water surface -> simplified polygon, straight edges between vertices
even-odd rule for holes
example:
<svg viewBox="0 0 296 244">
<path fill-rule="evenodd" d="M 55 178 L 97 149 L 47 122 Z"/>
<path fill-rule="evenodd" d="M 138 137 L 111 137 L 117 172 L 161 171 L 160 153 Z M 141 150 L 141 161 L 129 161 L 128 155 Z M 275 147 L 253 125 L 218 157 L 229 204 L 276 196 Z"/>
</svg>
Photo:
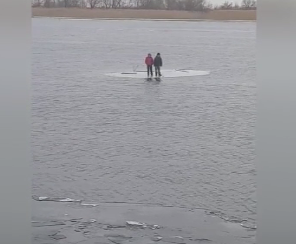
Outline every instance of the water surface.
<svg viewBox="0 0 296 244">
<path fill-rule="evenodd" d="M 256 116 L 255 47 L 255 23 L 180 22 L 117 21 L 33 19 L 32 90 L 32 143 L 34 171 L 33 184 L 33 194 L 45 196 L 58 196 L 84 199 L 93 202 L 114 202 L 139 203 L 190 208 L 202 208 L 220 212 L 225 215 L 254 223 L 256 215 L 254 148 L 254 135 Z M 105 73 L 130 70 L 137 65 L 140 70 L 147 52 L 155 53 L 161 52 L 166 69 L 187 69 L 210 70 L 211 74 L 206 76 L 165 79 L 160 83 L 134 79 L 107 77 Z"/>
</svg>

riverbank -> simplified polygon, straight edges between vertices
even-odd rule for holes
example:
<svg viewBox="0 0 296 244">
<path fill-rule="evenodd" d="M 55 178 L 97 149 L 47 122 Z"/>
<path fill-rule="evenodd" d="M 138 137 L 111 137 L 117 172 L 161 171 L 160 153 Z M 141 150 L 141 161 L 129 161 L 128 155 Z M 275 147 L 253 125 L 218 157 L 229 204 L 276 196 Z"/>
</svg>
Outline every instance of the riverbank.
<svg viewBox="0 0 296 244">
<path fill-rule="evenodd" d="M 206 20 L 221 21 L 256 21 L 256 10 L 216 10 L 205 13 L 195 12 L 177 11 L 155 10 L 149 10 L 113 9 L 109 10 L 99 9 L 93 9 L 67 8 L 32 8 L 32 17 L 48 17 L 63 18 L 86 19 L 129 19 L 164 20 L 175 20 L 198 21 Z"/>
<path fill-rule="evenodd" d="M 245 229 L 237 223 L 232 223 L 224 221 L 217 217 L 208 215 L 202 210 L 189 210 L 171 207 L 150 206 L 142 205 L 135 205 L 119 203 L 99 204 L 87 204 L 79 202 L 69 202 L 37 201 L 33 200 L 32 203 L 33 214 L 32 219 L 32 244 L 72 244 L 76 243 L 85 244 L 96 244 L 100 243 L 109 244 L 115 243 L 119 244 L 129 243 L 142 244 L 188 243 L 186 244 L 201 243 L 216 244 L 220 243 L 237 244 L 255 244 L 255 232 Z"/>
</svg>

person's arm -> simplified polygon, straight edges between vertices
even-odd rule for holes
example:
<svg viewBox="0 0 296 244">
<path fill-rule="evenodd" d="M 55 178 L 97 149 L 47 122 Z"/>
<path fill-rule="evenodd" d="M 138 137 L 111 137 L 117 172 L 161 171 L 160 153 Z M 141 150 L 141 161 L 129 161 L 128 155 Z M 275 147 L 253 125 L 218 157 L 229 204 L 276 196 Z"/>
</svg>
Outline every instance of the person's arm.
<svg viewBox="0 0 296 244">
<path fill-rule="evenodd" d="M 160 58 L 160 66 L 162 66 L 163 65 L 162 58 Z"/>
<path fill-rule="evenodd" d="M 148 58 L 146 56 L 145 60 L 145 64 L 148 65 Z"/>
</svg>

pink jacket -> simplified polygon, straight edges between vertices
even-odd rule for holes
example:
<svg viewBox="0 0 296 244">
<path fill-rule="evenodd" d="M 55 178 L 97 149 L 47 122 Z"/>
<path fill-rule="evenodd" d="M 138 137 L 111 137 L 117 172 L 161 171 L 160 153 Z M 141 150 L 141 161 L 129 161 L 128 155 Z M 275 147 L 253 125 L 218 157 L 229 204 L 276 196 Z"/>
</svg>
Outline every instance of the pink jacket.
<svg viewBox="0 0 296 244">
<path fill-rule="evenodd" d="M 150 66 L 153 65 L 154 61 L 152 57 L 147 56 L 145 60 L 145 64 Z"/>
</svg>

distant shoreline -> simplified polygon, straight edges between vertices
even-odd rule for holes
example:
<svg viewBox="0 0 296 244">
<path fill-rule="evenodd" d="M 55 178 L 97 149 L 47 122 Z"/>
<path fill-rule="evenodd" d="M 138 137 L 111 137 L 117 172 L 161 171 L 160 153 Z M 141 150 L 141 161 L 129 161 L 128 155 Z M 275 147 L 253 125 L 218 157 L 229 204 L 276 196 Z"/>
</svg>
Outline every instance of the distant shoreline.
<svg viewBox="0 0 296 244">
<path fill-rule="evenodd" d="M 112 9 L 108 10 L 98 9 L 91 9 L 69 8 L 32 8 L 32 17 L 62 18 L 71 19 L 77 19 L 112 20 L 143 20 L 166 21 L 243 21 L 247 22 L 248 21 L 252 22 L 256 21 L 256 10 L 215 10 L 204 13 L 198 12 L 177 11 L 159 10 L 146 10 L 124 9 Z"/>
</svg>

